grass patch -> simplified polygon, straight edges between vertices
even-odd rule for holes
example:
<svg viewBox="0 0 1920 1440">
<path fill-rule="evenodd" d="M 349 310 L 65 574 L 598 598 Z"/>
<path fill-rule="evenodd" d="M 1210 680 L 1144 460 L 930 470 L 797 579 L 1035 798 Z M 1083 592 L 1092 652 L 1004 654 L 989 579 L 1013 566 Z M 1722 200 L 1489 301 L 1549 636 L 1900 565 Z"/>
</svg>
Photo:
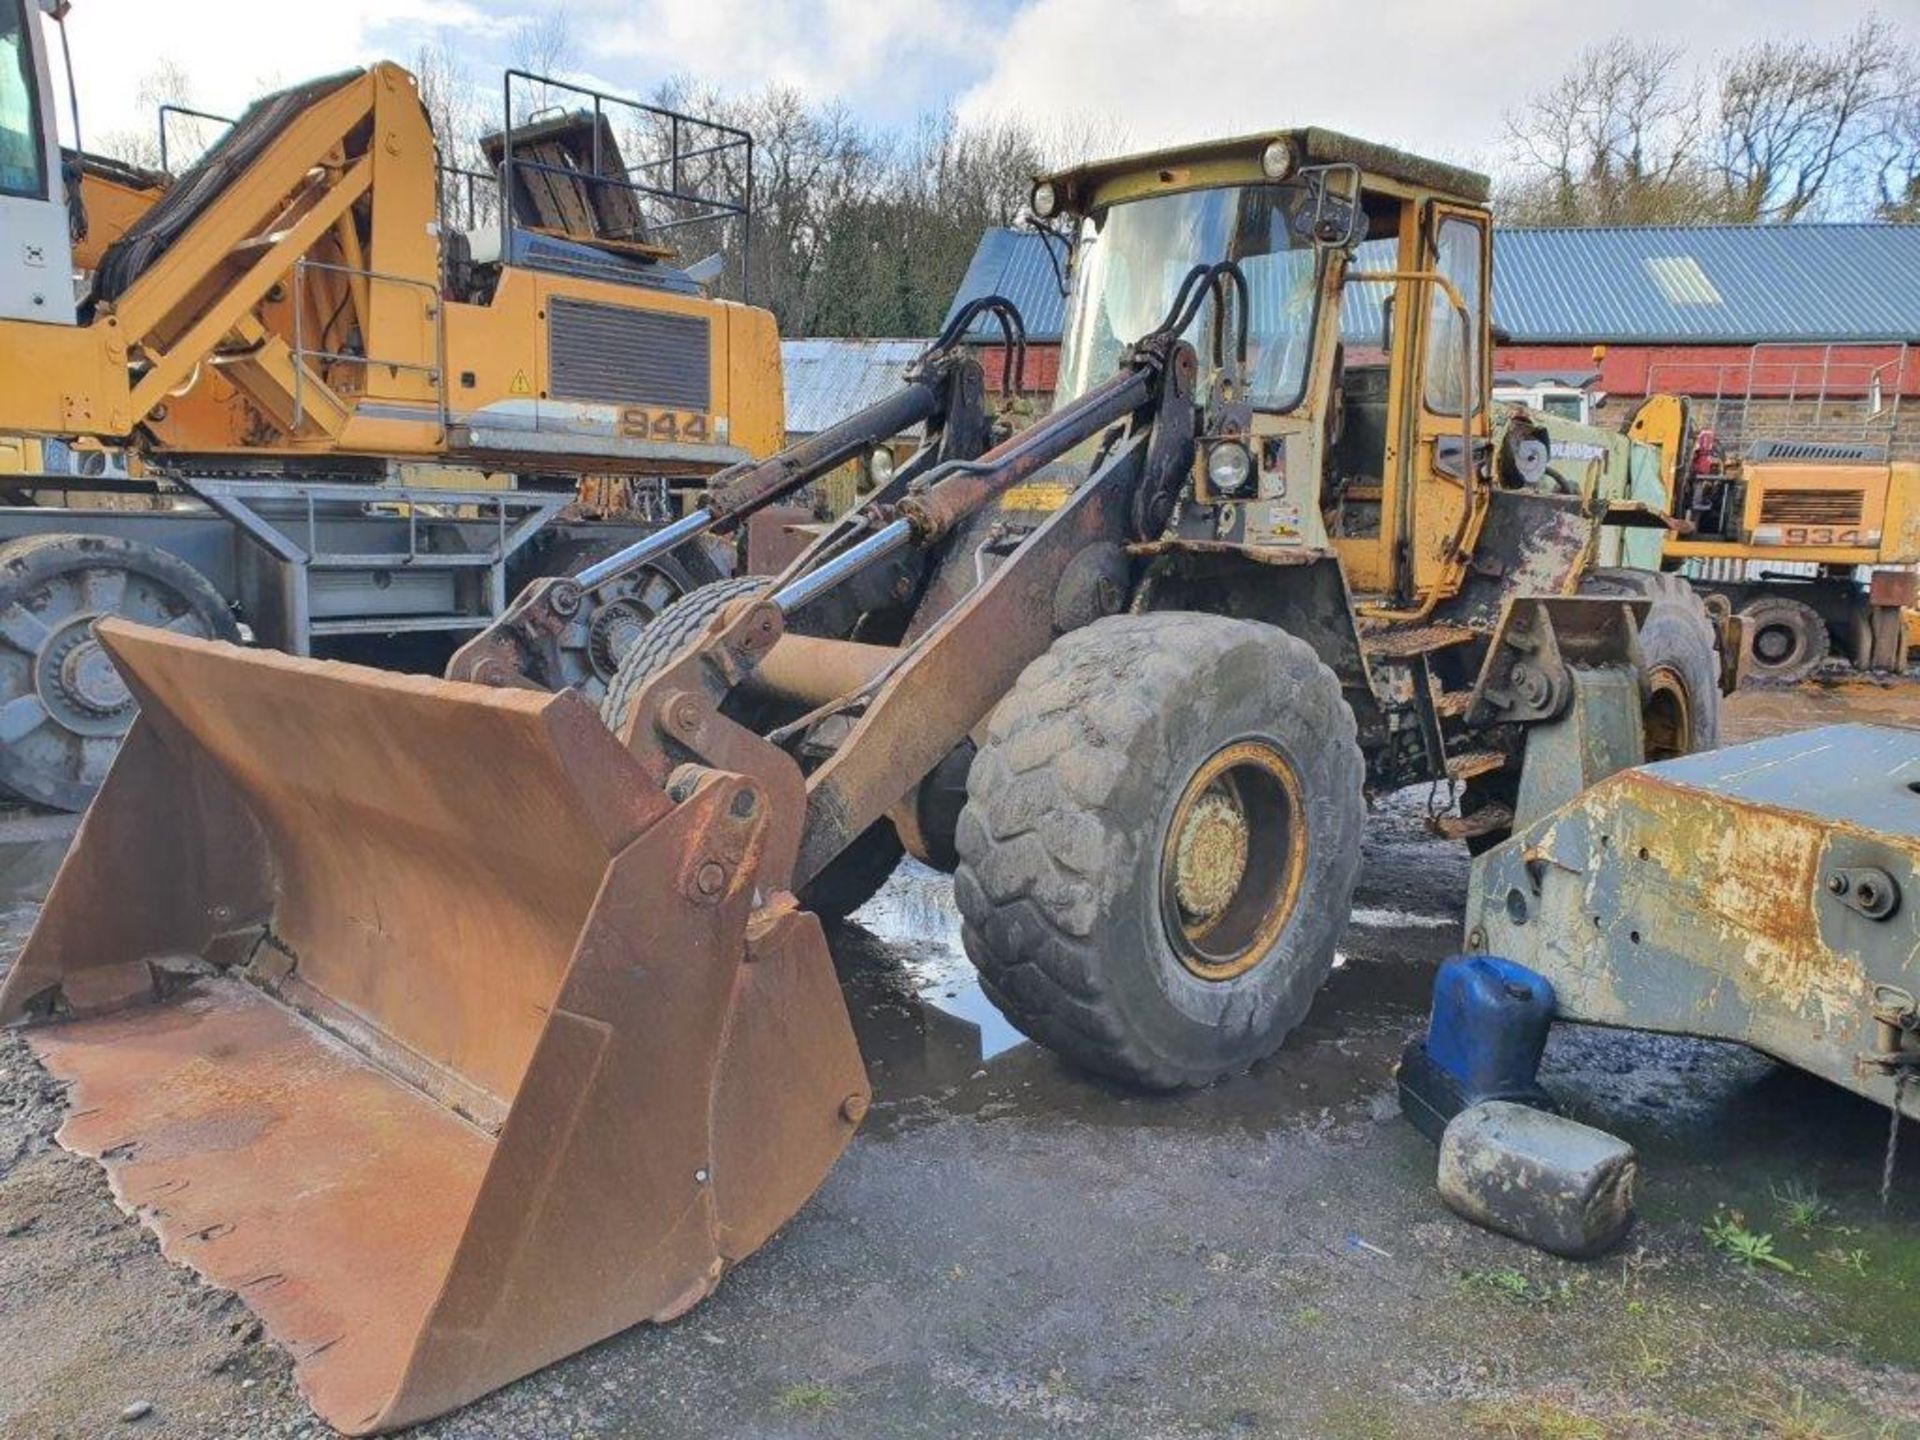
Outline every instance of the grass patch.
<svg viewBox="0 0 1920 1440">
<path fill-rule="evenodd" d="M 1532 1305 L 1545 1305 L 1570 1298 L 1573 1286 L 1567 1281 L 1545 1282 L 1536 1280 L 1522 1271 L 1510 1268 L 1465 1271 L 1458 1282 L 1464 1291 L 1489 1295 L 1516 1303 Z"/>
<path fill-rule="evenodd" d="M 1891 1440 L 1895 1432 L 1891 1423 L 1860 1419 L 1808 1398 L 1803 1390 L 1796 1388 L 1786 1393 L 1760 1396 L 1746 1407 L 1746 1417 L 1764 1440 Z"/>
<path fill-rule="evenodd" d="M 1826 1225 L 1832 1217 L 1833 1209 L 1819 1194 L 1817 1187 L 1798 1179 L 1792 1179 L 1783 1186 L 1774 1186 L 1771 1193 L 1776 1205 L 1776 1218 L 1784 1228 L 1807 1235 Z"/>
<path fill-rule="evenodd" d="M 1712 1219 L 1701 1228 L 1711 1247 L 1750 1269 L 1769 1268 L 1785 1274 L 1799 1274 L 1799 1268 L 1778 1252 L 1772 1234 L 1752 1231 L 1739 1211 L 1717 1211 Z"/>
<path fill-rule="evenodd" d="M 820 1415 L 832 1411 L 838 1403 L 839 1398 L 836 1392 L 826 1385 L 815 1382 L 805 1382 L 786 1387 L 775 1398 L 774 1407 L 783 1413 L 806 1415 Z"/>
<path fill-rule="evenodd" d="M 1476 1403 L 1469 1407 L 1466 1417 L 1472 1433 L 1490 1440 L 1609 1440 L 1609 1431 L 1599 1420 L 1537 1396 Z"/>
</svg>

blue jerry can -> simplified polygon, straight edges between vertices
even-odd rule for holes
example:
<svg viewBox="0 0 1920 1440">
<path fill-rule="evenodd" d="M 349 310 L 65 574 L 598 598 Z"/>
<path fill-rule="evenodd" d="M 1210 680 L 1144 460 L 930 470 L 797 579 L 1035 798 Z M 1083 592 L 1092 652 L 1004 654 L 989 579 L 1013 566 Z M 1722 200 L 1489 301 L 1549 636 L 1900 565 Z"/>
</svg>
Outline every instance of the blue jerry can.
<svg viewBox="0 0 1920 1440">
<path fill-rule="evenodd" d="M 1546 978 L 1521 964 L 1492 955 L 1455 956 L 1443 962 L 1438 972 L 1427 1035 L 1408 1044 L 1397 1072 L 1403 1114 L 1436 1144 L 1449 1119 L 1465 1107 L 1495 1098 L 1552 1110 L 1552 1101 L 1537 1084 L 1537 1072 L 1555 1008 L 1554 988 Z"/>
</svg>

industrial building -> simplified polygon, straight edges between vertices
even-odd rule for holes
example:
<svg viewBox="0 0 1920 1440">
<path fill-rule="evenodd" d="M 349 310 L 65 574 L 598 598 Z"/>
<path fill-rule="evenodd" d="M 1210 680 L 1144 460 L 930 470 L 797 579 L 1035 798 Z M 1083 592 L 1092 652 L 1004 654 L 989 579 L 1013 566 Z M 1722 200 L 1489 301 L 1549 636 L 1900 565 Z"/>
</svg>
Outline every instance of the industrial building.
<svg viewBox="0 0 1920 1440">
<path fill-rule="evenodd" d="M 1682 393 L 1694 398 L 1701 421 L 1735 444 L 1748 429 L 1885 448 L 1898 455 L 1920 452 L 1920 226 L 1880 224 L 1496 230 L 1493 295 L 1497 376 L 1556 377 L 1590 385 L 1602 403 L 1598 417 L 1623 416 L 1647 393 Z M 1043 393 L 1053 388 L 1064 312 L 1056 265 L 1038 234 L 998 228 L 985 234 L 954 299 L 955 309 L 980 295 L 1000 293 L 1018 304 L 1029 326 L 1024 388 Z M 1364 322 L 1364 307 L 1353 307 L 1355 325 Z"/>
</svg>

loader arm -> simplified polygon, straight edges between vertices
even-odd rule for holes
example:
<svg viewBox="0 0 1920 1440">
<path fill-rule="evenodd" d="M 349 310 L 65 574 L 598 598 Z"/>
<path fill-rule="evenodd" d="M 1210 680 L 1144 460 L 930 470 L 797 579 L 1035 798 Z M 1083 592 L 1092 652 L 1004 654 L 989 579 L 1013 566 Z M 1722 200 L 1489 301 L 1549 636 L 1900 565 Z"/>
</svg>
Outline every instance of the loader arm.
<svg viewBox="0 0 1920 1440">
<path fill-rule="evenodd" d="M 853 723 L 833 754 L 805 783 L 805 817 L 790 883 L 802 887 L 918 784 L 978 725 L 1024 666 L 1045 651 L 1059 630 L 1054 606 L 1034 599 L 1055 594 L 1069 565 L 1087 551 L 1124 542 L 1137 495 L 1184 478 L 1194 456 L 1196 359 L 1191 348 L 1163 329 L 1134 346 L 1119 373 L 978 459 L 937 466 L 900 504 L 864 516 L 865 537 L 803 556 L 766 601 L 737 601 L 717 617 L 705 638 L 650 680 L 626 717 L 620 737 L 651 772 L 667 776 L 678 763 L 725 766 L 762 747 L 785 759 L 785 752 L 719 712 L 723 703 L 783 643 L 787 619 L 855 577 L 904 551 L 939 547 L 1016 485 L 1109 431 L 1110 444 L 1068 501 L 1009 550 L 996 567 L 911 641 L 874 659 L 875 647 L 809 638 L 809 647 L 850 650 L 847 669 L 869 673 L 866 684 L 815 709 L 787 733 L 836 717 Z M 945 563 L 980 563 L 964 550 Z"/>
<path fill-rule="evenodd" d="M 886 486 L 861 508 L 862 513 L 894 502 L 938 463 L 975 458 L 987 447 L 989 427 L 981 367 L 962 343 L 972 321 L 983 315 L 998 321 L 1007 345 L 1009 381 L 1024 347 L 1024 323 L 1015 305 L 1001 297 L 987 295 L 962 308 L 928 350 L 907 367 L 899 389 L 862 410 L 758 462 L 739 463 L 714 477 L 691 514 L 570 576 L 546 577 L 529 584 L 497 622 L 461 647 L 448 662 L 446 678 L 480 684 L 559 689 L 561 639 L 594 592 L 617 583 L 678 546 L 710 533 L 728 534 L 756 512 L 792 494 L 855 457 L 916 426 L 923 427 L 922 443 Z M 822 550 L 817 543 L 797 558 L 801 569 Z M 822 540 L 824 544 L 846 533 L 843 523 Z"/>
</svg>

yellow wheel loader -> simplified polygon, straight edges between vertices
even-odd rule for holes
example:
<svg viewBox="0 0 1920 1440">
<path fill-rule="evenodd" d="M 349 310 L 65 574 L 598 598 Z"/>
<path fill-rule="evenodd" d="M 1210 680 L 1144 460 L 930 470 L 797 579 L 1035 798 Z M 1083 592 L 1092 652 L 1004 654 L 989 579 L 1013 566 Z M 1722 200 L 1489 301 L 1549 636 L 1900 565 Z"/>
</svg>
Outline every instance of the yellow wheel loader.
<svg viewBox="0 0 1920 1440">
<path fill-rule="evenodd" d="M 37 804 L 82 809 L 131 721 L 134 701 L 90 636 L 92 621 L 116 614 L 207 638 L 252 638 L 297 653 L 392 654 L 438 668 L 455 644 L 497 619 L 528 579 L 579 569 L 676 516 L 678 499 L 728 466 L 778 449 L 784 426 L 775 323 L 766 310 L 713 298 L 714 266 L 748 240 L 752 139 L 745 132 L 539 76 L 508 73 L 501 130 L 483 141 L 484 173 L 445 162 L 412 75 L 390 63 L 325 77 L 260 98 L 176 177 L 113 163 L 61 145 L 46 30 L 35 11 L 64 14 L 65 0 L 0 0 L 0 434 L 114 446 L 145 461 L 138 480 L 46 474 L 11 477 L 0 496 L 0 787 Z M 564 681 L 598 695 L 629 640 L 668 600 L 732 567 L 695 549 L 657 557 L 596 597 L 562 638 Z M 583 475 L 638 496 L 645 511 L 591 524 L 574 509 Z M 723 253 L 685 266 L 663 242 L 718 243 Z"/>
<path fill-rule="evenodd" d="M 804 1203 L 862 1120 L 869 1092 L 819 918 L 851 908 L 904 850 L 953 873 L 968 949 L 995 1000 L 1024 1031 L 1090 1069 L 1150 1088 L 1206 1084 L 1271 1054 L 1308 1010 L 1348 917 L 1368 793 L 1422 782 L 1478 788 L 1455 832 L 1486 844 L 1587 778 L 1585 754 L 1675 755 L 1713 740 L 1721 679 L 1715 626 L 1685 587 L 1595 563 L 1622 530 L 1665 523 L 1606 474 L 1572 489 L 1536 475 L 1490 417 L 1486 180 L 1322 129 L 1260 135 L 1079 168 L 1041 181 L 1032 209 L 1073 240 L 1070 317 L 1057 408 L 1018 434 L 986 431 L 964 314 L 881 405 L 803 448 L 721 476 L 681 526 L 587 576 L 535 586 L 440 679 L 401 677 L 104 622 L 97 627 L 142 709 L 0 999 L 74 1098 L 62 1143 L 97 1157 L 170 1254 L 240 1294 L 288 1349 L 315 1409 L 351 1434 L 394 1428 L 448 1409 L 636 1322 L 685 1312 Z M 648 552 L 777 501 L 875 435 L 920 421 L 926 440 L 862 506 L 828 528 L 779 576 L 686 596 L 629 648 L 602 709 L 550 682 L 551 645 L 585 595 Z"/>
</svg>

